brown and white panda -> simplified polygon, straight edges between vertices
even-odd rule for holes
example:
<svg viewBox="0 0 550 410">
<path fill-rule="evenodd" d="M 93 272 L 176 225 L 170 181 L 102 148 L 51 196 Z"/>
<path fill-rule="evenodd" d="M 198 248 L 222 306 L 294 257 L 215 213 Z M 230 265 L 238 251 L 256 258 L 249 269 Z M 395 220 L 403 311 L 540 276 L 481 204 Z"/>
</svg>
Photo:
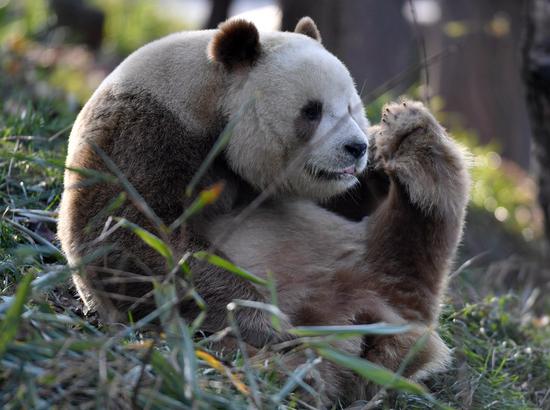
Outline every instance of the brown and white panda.
<svg viewBox="0 0 550 410">
<path fill-rule="evenodd" d="M 430 373 L 443 370 L 450 361 L 450 352 L 436 331 L 440 306 L 446 286 L 446 280 L 462 231 L 470 184 L 467 154 L 445 131 L 420 102 L 403 101 L 384 106 L 382 124 L 368 128 L 373 144 L 370 171 L 361 176 L 360 189 L 368 189 L 369 177 L 378 178 L 380 172 L 390 180 L 387 193 L 372 213 L 359 221 L 351 221 L 304 198 L 287 198 L 269 203 L 251 213 L 243 221 L 238 211 L 221 217 L 211 224 L 208 232 L 212 242 L 224 234 L 227 226 L 235 227 L 229 239 L 219 243 L 218 248 L 240 266 L 263 278 L 270 272 L 276 280 L 279 306 L 288 316 L 292 325 L 349 325 L 381 322 L 410 325 L 410 331 L 399 335 L 355 338 L 338 343 L 338 348 L 395 371 L 399 370 L 406 355 L 426 335 L 425 345 L 403 370 L 405 376 L 421 380 Z M 353 400 L 370 398 L 376 389 L 347 370 L 325 363 L 321 371 L 325 383 L 323 397 L 329 403 L 338 397 Z"/>
<path fill-rule="evenodd" d="M 226 184 L 220 199 L 171 234 L 168 241 L 178 254 L 215 247 L 223 255 L 262 277 L 268 269 L 275 272 L 281 307 L 290 319 L 279 332 L 274 329 L 266 313 L 256 310 L 237 310 L 237 318 L 244 341 L 257 347 L 291 338 L 285 330 L 294 325 L 388 322 L 395 323 L 413 322 L 413 330 L 405 335 L 349 341 L 340 347 L 394 369 L 421 334 L 437 322 L 438 306 L 445 284 L 445 277 L 461 234 L 469 182 L 463 153 L 419 103 L 388 106 L 382 125 L 368 129 L 369 125 L 352 79 L 343 64 L 322 46 L 317 28 L 311 19 L 303 18 L 294 32 L 259 33 L 253 24 L 239 20 L 225 22 L 218 30 L 178 33 L 149 44 L 133 53 L 104 81 L 79 114 L 70 137 L 58 232 L 69 264 L 76 267 L 87 261 L 83 272 L 72 277 L 85 304 L 109 321 L 124 321 L 130 310 L 136 319 L 153 309 L 151 278 L 168 274 L 165 260 L 127 229 L 111 229 L 109 214 L 123 218 L 153 232 L 159 224 L 171 225 L 193 201 L 184 191 L 226 126 L 232 124 L 230 141 L 201 179 L 197 191 L 223 179 Z M 264 290 L 221 269 L 196 260 L 190 260 L 194 286 L 209 306 L 204 331 L 214 332 L 226 326 L 226 305 L 234 299 L 267 300 Z M 372 216 L 355 223 L 325 209 L 318 204 L 369 180 L 365 172 L 370 151 L 375 169 L 390 176 L 389 192 Z M 329 366 L 326 398 L 363 396 L 367 389 L 348 372 Z M 448 350 L 434 331 L 428 344 L 407 373 L 412 377 L 440 367 L 447 360 Z M 113 211 L 112 202 L 124 189 L 120 183 L 102 181 L 91 184 L 75 167 L 116 173 L 128 182 L 144 201 L 127 200 Z M 242 220 L 240 212 L 266 189 L 270 196 Z M 194 303 L 181 302 L 180 311 L 189 320 L 198 313 Z M 90 262 L 93 252 L 102 254 Z M 351 394 L 345 387 L 354 386 Z"/>
</svg>

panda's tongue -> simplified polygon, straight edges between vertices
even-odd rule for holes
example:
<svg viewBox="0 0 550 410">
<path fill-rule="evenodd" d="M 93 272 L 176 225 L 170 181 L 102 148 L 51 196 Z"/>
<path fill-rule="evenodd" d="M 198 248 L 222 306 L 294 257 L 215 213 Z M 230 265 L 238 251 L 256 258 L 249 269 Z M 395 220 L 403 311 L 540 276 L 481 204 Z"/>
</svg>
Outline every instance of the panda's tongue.
<svg viewBox="0 0 550 410">
<path fill-rule="evenodd" d="M 351 166 L 342 170 L 342 173 L 346 174 L 350 174 L 351 175 L 355 174 L 355 166 Z"/>
</svg>

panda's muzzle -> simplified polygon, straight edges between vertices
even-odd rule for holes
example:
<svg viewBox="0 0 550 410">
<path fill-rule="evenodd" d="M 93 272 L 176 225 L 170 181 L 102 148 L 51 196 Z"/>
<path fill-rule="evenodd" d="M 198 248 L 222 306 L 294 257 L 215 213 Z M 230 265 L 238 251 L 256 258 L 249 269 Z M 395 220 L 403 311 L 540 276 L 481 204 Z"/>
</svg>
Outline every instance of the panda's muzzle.
<svg viewBox="0 0 550 410">
<path fill-rule="evenodd" d="M 329 180 L 337 180 L 345 178 L 354 177 L 356 173 L 356 167 L 352 166 L 336 171 L 328 170 L 317 167 L 310 164 L 306 164 L 305 168 L 308 173 L 315 178 Z"/>
<path fill-rule="evenodd" d="M 344 150 L 351 155 L 356 159 L 360 159 L 364 155 L 367 150 L 368 147 L 366 143 L 360 142 L 353 142 L 344 145 Z"/>
</svg>

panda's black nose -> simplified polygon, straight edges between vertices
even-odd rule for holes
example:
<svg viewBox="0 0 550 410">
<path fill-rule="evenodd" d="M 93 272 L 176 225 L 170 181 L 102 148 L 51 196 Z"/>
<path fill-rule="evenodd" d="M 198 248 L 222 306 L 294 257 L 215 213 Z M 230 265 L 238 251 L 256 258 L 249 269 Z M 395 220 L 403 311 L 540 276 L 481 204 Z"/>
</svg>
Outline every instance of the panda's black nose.
<svg viewBox="0 0 550 410">
<path fill-rule="evenodd" d="M 353 142 L 354 143 L 349 143 L 344 146 L 344 149 L 355 158 L 358 159 L 362 157 L 365 153 L 367 149 L 367 144 L 363 143 Z"/>
</svg>

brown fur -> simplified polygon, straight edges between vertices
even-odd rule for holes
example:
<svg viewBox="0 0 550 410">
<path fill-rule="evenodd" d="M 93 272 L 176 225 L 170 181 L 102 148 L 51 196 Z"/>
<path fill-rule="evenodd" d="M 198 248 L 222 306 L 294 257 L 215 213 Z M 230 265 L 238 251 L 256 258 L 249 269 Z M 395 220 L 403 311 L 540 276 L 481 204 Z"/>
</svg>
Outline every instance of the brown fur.
<svg viewBox="0 0 550 410">
<path fill-rule="evenodd" d="M 260 276 L 271 269 L 277 278 L 280 307 L 291 319 L 282 328 L 303 324 L 359 324 L 383 321 L 396 324 L 411 323 L 411 332 L 394 336 L 359 338 L 338 342 L 339 348 L 396 371 L 407 353 L 422 335 L 429 331 L 428 342 L 404 373 L 415 378 L 430 370 L 442 368 L 448 359 L 448 350 L 434 330 L 446 276 L 461 235 L 469 184 L 465 156 L 421 103 L 402 102 L 386 106 L 382 123 L 370 130 L 374 139 L 371 170 L 378 174 L 374 208 L 366 203 L 372 197 L 361 192 L 348 200 L 358 202 L 347 220 L 308 201 L 293 205 L 291 200 L 272 199 L 258 209 L 258 214 L 241 223 L 235 231 L 250 229 L 253 234 L 221 244 L 222 253 Z M 193 201 L 183 193 L 228 120 L 216 103 L 228 89 L 232 70 L 253 64 L 259 56 L 257 30 L 248 23 L 230 22 L 223 25 L 210 44 L 211 57 L 222 64 L 203 64 L 202 84 L 189 84 L 208 91 L 189 93 L 196 101 L 171 101 L 176 105 L 167 107 L 137 85 L 120 90 L 116 85 L 103 86 L 83 109 L 73 130 L 67 163 L 69 168 L 84 168 L 107 173 L 113 172 L 98 153 L 105 153 L 165 225 L 172 223 Z M 151 277 L 164 277 L 168 270 L 163 258 L 123 227 L 102 238 L 108 221 L 105 209 L 123 189 L 115 182 L 92 183 L 78 173 L 67 169 L 60 215 L 59 236 L 70 263 L 77 266 L 83 258 L 108 246 L 101 255 L 90 261 L 74 279 L 86 303 L 108 320 L 124 320 L 129 309 L 136 319 L 152 310 Z M 185 252 L 208 249 L 217 230 L 209 231 L 211 225 L 227 226 L 221 215 L 230 217 L 255 196 L 254 190 L 229 168 L 222 154 L 202 179 L 197 191 L 223 179 L 226 187 L 218 201 L 167 238 L 179 259 Z M 213 266 L 191 259 L 194 286 L 208 304 L 208 315 L 202 329 L 210 333 L 226 326 L 226 305 L 234 299 L 269 300 L 263 290 Z M 349 371 L 325 362 L 321 368 L 327 403 L 338 397 L 363 398 L 372 393 L 372 385 L 362 383 Z M 237 310 L 236 317 L 246 342 L 257 347 L 288 339 L 286 332 L 276 333 L 265 313 L 257 310 Z M 155 226 L 143 211 L 143 204 L 130 197 L 113 213 L 155 233 Z M 198 312 L 193 302 L 180 303 L 181 314 L 190 321 Z M 306 137 L 311 131 L 295 121 L 295 132 Z M 368 174 L 360 185 L 369 188 L 371 182 Z M 350 222 L 367 213 L 371 216 L 360 222 Z M 156 79 L 164 87 L 162 76 Z"/>
<path fill-rule="evenodd" d="M 106 90 L 82 111 L 74 131 L 85 137 L 74 154 L 68 158 L 67 166 L 73 168 L 85 168 L 103 172 L 109 171 L 94 150 L 94 144 L 109 156 L 147 203 L 166 225 L 172 223 L 194 199 L 184 197 L 184 190 L 206 155 L 223 126 L 223 119 L 214 117 L 208 123 L 211 128 L 205 128 L 202 135 L 190 133 L 170 111 L 155 101 L 153 96 L 144 92 L 118 93 L 114 90 Z M 131 310 L 134 318 L 139 318 L 152 309 L 150 276 L 163 277 L 167 271 L 164 259 L 127 229 L 120 228 L 103 241 L 95 241 L 104 228 L 107 216 L 102 211 L 123 189 L 116 183 L 102 183 L 88 184 L 80 174 L 67 170 L 58 234 L 69 259 L 76 261 L 105 246 L 115 246 L 107 254 L 88 264 L 80 275 L 75 275 L 75 280 L 84 291 L 83 297 L 89 306 L 99 310 L 104 318 L 113 321 L 124 321 L 126 311 Z M 225 325 L 226 305 L 235 298 L 258 300 L 262 298 L 252 285 L 206 263 L 190 260 L 194 274 L 194 285 L 208 304 L 209 315 L 204 327 L 205 331 L 217 331 Z M 208 242 L 201 234 L 203 225 L 216 214 L 227 212 L 238 202 L 237 192 L 246 191 L 245 183 L 231 171 L 222 159 L 217 161 L 201 182 L 200 189 L 215 183 L 223 174 L 225 189 L 220 199 L 197 217 L 192 219 L 186 228 L 173 234 L 171 240 L 180 257 L 184 252 L 208 248 Z M 261 346 L 276 336 L 267 318 L 255 313 L 253 324 L 246 317 L 240 322 L 251 327 L 241 329 L 250 344 Z M 156 228 L 128 198 L 124 205 L 115 212 L 114 216 L 123 217 L 153 233 Z M 193 302 L 181 306 L 184 316 L 191 320 L 198 311 Z M 244 317 L 246 311 L 242 310 L 236 314 Z"/>
<path fill-rule="evenodd" d="M 327 286 L 317 298 L 318 302 L 308 303 L 306 317 L 301 319 L 311 324 L 333 322 L 340 322 L 342 315 L 349 317 L 343 306 L 353 309 L 350 305 L 357 306 L 353 316 L 355 323 L 372 323 L 382 321 L 393 323 L 410 323 L 413 327 L 411 331 L 402 335 L 371 337 L 365 338 L 361 355 L 396 372 L 409 351 L 425 333 L 429 333 L 426 345 L 414 358 L 405 371 L 406 376 L 420 375 L 434 364 L 441 367 L 448 360 L 446 348 L 433 328 L 437 325 L 439 306 L 445 286 L 445 280 L 461 234 L 469 187 L 466 157 L 420 103 L 404 102 L 386 107 L 381 126 L 374 128 L 377 167 L 390 176 L 391 184 L 387 198 L 371 216 L 367 225 L 365 263 L 354 272 L 336 273 L 334 285 Z M 361 396 L 360 390 L 356 390 L 355 397 Z"/>
<path fill-rule="evenodd" d="M 446 278 L 461 236 L 469 187 L 466 155 L 421 104 L 413 102 L 392 103 L 385 108 L 382 124 L 370 129 L 373 139 L 371 172 L 386 174 L 390 181 L 386 194 L 366 220 L 352 222 L 311 205 L 282 208 L 277 212 L 261 210 L 231 238 L 232 246 L 221 247 L 242 266 L 260 275 L 269 269 L 275 276 L 281 309 L 288 315 L 293 325 L 338 325 L 382 322 L 411 325 L 410 331 L 404 334 L 357 338 L 338 343 L 337 347 L 395 371 L 399 369 L 405 356 L 425 334 L 425 345 L 404 370 L 404 376 L 421 378 L 431 371 L 443 369 L 449 360 L 449 351 L 436 331 L 440 302 L 446 286 Z M 323 379 L 325 403 L 332 403 L 336 398 L 363 399 L 372 396 L 374 386 L 366 384 L 346 370 L 330 365 L 324 365 L 319 369 Z M 371 181 L 368 173 L 362 180 L 362 187 L 368 186 Z M 299 363 L 300 359 L 292 358 L 290 363 Z"/>
<path fill-rule="evenodd" d="M 232 69 L 244 66 L 250 66 L 258 59 L 261 53 L 261 49 L 259 39 L 259 34 L 254 24 L 240 19 L 235 19 L 220 24 L 219 29 L 209 46 L 208 52 L 212 59 L 225 65 L 227 68 Z"/>
</svg>

